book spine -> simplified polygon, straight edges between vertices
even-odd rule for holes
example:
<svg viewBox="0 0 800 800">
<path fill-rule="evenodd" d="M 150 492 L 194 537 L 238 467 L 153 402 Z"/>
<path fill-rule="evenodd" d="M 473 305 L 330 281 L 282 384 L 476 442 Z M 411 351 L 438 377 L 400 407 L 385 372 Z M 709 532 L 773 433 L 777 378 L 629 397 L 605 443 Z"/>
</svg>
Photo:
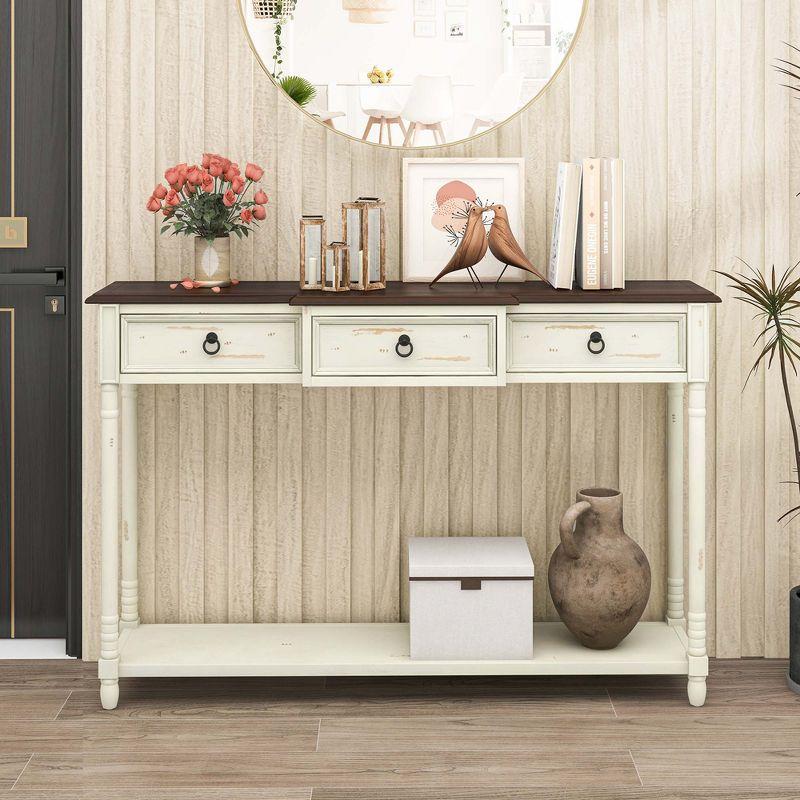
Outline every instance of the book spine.
<svg viewBox="0 0 800 800">
<path fill-rule="evenodd" d="M 579 283 L 581 288 L 585 290 L 595 290 L 600 288 L 599 272 L 600 236 L 600 174 L 599 159 L 585 159 L 583 163 L 583 179 L 581 220 L 581 266 Z"/>
<path fill-rule="evenodd" d="M 559 288 L 559 263 L 563 256 L 561 248 L 561 241 L 564 224 L 563 218 L 565 183 L 565 170 L 563 164 L 560 164 L 558 169 L 551 244 L 551 250 L 548 271 L 548 282 L 555 288 Z"/>
<path fill-rule="evenodd" d="M 562 224 L 563 232 L 561 249 L 562 255 L 559 268 L 559 285 L 566 289 L 572 290 L 575 279 L 576 252 L 579 226 L 579 219 L 580 197 L 582 181 L 582 169 L 580 165 L 570 164 L 566 169 L 564 209 L 562 213 Z"/>
<path fill-rule="evenodd" d="M 619 289 L 625 289 L 625 178 L 624 161 L 618 158 L 613 160 L 611 171 L 612 210 L 612 232 L 611 236 L 612 254 L 612 288 Z"/>
<path fill-rule="evenodd" d="M 601 165 L 600 216 L 600 289 L 613 289 L 612 270 L 612 232 L 613 218 L 611 177 L 612 169 L 612 159 L 604 158 L 599 160 Z"/>
</svg>

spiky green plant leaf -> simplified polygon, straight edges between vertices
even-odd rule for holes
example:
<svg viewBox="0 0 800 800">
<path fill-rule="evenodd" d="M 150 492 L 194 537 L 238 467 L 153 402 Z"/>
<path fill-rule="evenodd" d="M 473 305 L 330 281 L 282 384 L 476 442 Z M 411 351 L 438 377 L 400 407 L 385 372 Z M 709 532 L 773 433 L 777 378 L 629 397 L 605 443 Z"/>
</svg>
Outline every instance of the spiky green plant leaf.
<svg viewBox="0 0 800 800">
<path fill-rule="evenodd" d="M 316 89 L 308 80 L 302 77 L 294 75 L 290 75 L 281 78 L 279 82 L 286 94 L 300 106 L 304 107 L 316 97 Z"/>
<path fill-rule="evenodd" d="M 732 282 L 729 287 L 741 293 L 736 298 L 757 311 L 753 318 L 760 320 L 763 327 L 755 339 L 754 346 L 761 348 L 748 374 L 745 385 L 764 362 L 770 369 L 776 357 L 780 368 L 784 398 L 792 432 L 797 475 L 800 480 L 800 439 L 790 391 L 787 373 L 790 367 L 797 376 L 800 359 L 800 343 L 796 338 L 800 323 L 791 315 L 800 305 L 797 295 L 800 290 L 800 278 L 796 274 L 800 261 L 785 272 L 778 281 L 774 267 L 769 278 L 740 259 L 748 272 L 736 274 L 719 271 L 717 272 Z M 800 512 L 799 505 L 782 514 L 778 519 L 791 521 L 790 515 Z M 800 487 L 798 481 L 791 481 Z"/>
</svg>

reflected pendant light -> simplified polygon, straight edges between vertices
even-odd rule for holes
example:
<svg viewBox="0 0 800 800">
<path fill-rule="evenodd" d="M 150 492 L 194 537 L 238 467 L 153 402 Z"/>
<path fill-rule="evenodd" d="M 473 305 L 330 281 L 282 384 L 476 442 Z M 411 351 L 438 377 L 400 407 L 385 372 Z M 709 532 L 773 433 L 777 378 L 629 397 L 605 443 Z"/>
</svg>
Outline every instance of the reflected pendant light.
<svg viewBox="0 0 800 800">
<path fill-rule="evenodd" d="M 352 23 L 369 24 L 379 24 L 389 22 L 391 13 L 395 10 L 397 5 L 396 0 L 342 0 L 342 5 L 343 9 L 349 12 L 349 20 Z"/>
</svg>

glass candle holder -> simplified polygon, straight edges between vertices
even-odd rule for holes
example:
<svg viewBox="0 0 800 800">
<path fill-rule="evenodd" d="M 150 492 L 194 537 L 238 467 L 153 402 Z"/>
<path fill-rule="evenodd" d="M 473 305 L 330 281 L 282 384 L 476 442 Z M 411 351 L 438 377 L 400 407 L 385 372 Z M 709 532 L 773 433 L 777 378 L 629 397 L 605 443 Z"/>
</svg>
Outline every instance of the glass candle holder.
<svg viewBox="0 0 800 800">
<path fill-rule="evenodd" d="M 318 290 L 323 288 L 323 280 L 325 260 L 326 223 L 322 216 L 302 216 L 300 223 L 300 290 Z"/>
<path fill-rule="evenodd" d="M 343 237 L 347 245 L 346 266 L 351 288 L 363 291 L 386 289 L 386 268 L 385 263 L 386 241 L 385 203 L 378 198 L 362 197 L 354 202 L 342 204 Z"/>
<path fill-rule="evenodd" d="M 338 292 L 350 291 L 350 286 L 346 270 L 346 256 L 347 246 L 345 242 L 332 242 L 326 248 L 323 275 L 323 291 Z"/>
</svg>

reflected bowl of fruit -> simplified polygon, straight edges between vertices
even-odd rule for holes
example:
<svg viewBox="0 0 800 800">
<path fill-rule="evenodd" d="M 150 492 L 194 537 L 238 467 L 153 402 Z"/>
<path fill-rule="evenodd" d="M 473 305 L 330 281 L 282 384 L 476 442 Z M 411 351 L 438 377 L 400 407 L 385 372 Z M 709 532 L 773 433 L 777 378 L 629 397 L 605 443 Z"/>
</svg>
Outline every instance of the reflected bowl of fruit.
<svg viewBox="0 0 800 800">
<path fill-rule="evenodd" d="M 391 82 L 394 74 L 392 69 L 385 70 L 385 71 L 373 65 L 373 69 L 367 74 L 367 77 L 372 84 L 387 84 Z"/>
</svg>

